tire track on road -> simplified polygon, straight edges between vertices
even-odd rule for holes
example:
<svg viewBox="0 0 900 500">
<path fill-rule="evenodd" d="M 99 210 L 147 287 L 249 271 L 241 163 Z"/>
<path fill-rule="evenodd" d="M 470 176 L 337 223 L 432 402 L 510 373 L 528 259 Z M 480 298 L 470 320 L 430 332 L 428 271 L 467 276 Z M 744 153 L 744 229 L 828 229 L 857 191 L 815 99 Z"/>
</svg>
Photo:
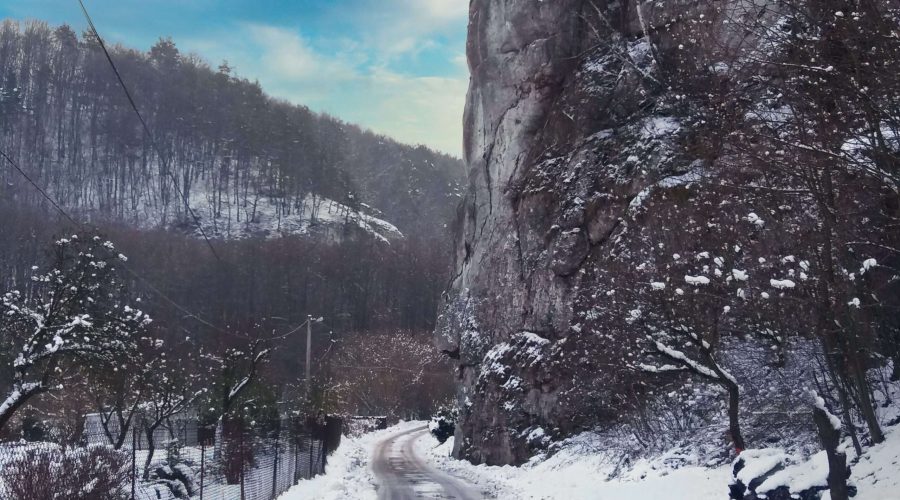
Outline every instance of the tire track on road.
<svg viewBox="0 0 900 500">
<path fill-rule="evenodd" d="M 480 500 L 482 496 L 460 480 L 432 467 L 415 452 L 414 442 L 428 432 L 428 428 L 423 426 L 392 435 L 377 444 L 374 453 L 372 467 L 379 483 L 378 496 L 379 500 Z"/>
</svg>

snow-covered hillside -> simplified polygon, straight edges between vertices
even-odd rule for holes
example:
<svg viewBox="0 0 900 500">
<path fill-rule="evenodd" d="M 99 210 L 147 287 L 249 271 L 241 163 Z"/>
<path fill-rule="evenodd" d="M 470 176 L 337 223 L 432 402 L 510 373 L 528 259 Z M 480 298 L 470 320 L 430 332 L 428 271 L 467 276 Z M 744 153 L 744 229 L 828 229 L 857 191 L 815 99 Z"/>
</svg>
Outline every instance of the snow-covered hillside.
<svg viewBox="0 0 900 500">
<path fill-rule="evenodd" d="M 165 207 L 155 203 L 142 204 L 121 216 L 125 221 L 141 228 L 172 227 L 186 231 L 198 237 L 202 236 L 197 223 L 208 237 L 235 239 L 255 237 L 271 238 L 294 235 L 315 237 L 327 242 L 337 242 L 356 231 L 360 231 L 386 243 L 404 237 L 400 230 L 389 222 L 368 213 L 377 211 L 365 204 L 354 208 L 325 197 L 309 194 L 300 200 L 261 195 L 222 196 L 215 190 L 199 185 L 192 190 L 189 196 L 190 213 L 184 208 L 183 203 L 177 202 Z M 87 211 L 88 216 L 110 218 L 97 212 Z"/>
<path fill-rule="evenodd" d="M 252 202 L 234 202 L 227 200 L 217 200 L 210 192 L 192 192 L 190 204 L 205 233 L 225 238 L 274 237 L 289 235 L 301 235 L 319 237 L 329 241 L 338 241 L 351 230 L 358 229 L 384 242 L 404 237 L 399 229 L 389 222 L 366 213 L 367 206 L 356 209 L 327 198 L 310 194 L 300 202 L 285 203 L 282 198 L 259 196 Z"/>
</svg>

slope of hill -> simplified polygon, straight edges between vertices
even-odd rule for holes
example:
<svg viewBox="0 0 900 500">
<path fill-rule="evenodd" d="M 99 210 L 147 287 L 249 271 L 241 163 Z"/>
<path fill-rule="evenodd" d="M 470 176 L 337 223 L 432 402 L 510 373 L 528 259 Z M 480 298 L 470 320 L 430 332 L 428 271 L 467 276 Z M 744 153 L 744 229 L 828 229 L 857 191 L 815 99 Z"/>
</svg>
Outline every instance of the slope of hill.
<svg viewBox="0 0 900 500">
<path fill-rule="evenodd" d="M 18 23 L 6 20 L 0 27 L 0 146 L 65 207 L 86 217 L 112 219 L 147 225 L 196 229 L 197 223 L 187 209 L 187 199 L 204 229 L 222 238 L 255 234 L 319 234 L 311 227 L 333 227 L 324 232 L 333 238 L 347 225 L 394 238 L 400 233 L 374 218 L 389 220 L 407 234 L 440 238 L 455 210 L 464 173 L 458 160 L 426 148 L 405 146 L 329 116 L 268 97 L 258 83 L 235 76 L 226 63 L 215 69 L 194 55 L 181 54 L 172 40 L 161 40 L 146 53 L 115 46 L 111 52 L 154 138 L 148 137 L 117 82 L 97 42 L 88 35 L 79 37 L 66 25 L 53 28 L 41 22 Z M 23 203 L 40 203 L 40 197 L 11 168 L 0 169 L 1 197 Z"/>
</svg>

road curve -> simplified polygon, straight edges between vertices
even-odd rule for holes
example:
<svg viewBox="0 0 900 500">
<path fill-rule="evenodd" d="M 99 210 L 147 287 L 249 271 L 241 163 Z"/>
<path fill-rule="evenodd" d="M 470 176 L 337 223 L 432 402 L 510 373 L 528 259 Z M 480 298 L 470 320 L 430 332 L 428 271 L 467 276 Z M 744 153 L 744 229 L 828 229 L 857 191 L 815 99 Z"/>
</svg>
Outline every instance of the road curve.
<svg viewBox="0 0 900 500">
<path fill-rule="evenodd" d="M 372 460 L 372 467 L 378 481 L 378 500 L 421 500 L 425 499 L 458 500 L 477 500 L 483 497 L 461 481 L 428 465 L 414 450 L 414 441 L 429 431 L 424 426 L 391 435 L 376 445 Z"/>
</svg>

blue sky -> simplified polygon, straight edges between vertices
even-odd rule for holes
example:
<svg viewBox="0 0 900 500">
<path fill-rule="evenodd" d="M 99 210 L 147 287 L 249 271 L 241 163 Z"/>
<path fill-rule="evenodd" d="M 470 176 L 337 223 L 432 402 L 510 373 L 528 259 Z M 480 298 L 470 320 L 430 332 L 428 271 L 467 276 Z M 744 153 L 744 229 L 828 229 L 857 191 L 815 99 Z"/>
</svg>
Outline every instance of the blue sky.
<svg viewBox="0 0 900 500">
<path fill-rule="evenodd" d="M 101 34 L 107 39 L 146 51 L 159 37 L 171 36 L 183 52 L 195 52 L 215 66 L 226 59 L 240 76 L 259 80 L 267 93 L 372 129 L 408 143 L 423 144 L 457 156 L 461 154 L 463 105 L 469 76 L 464 57 L 468 0 L 84 0 Z M 19 19 L 42 19 L 54 24 L 68 23 L 80 32 L 86 27 L 76 0 L 0 0 L 0 17 Z"/>
</svg>

